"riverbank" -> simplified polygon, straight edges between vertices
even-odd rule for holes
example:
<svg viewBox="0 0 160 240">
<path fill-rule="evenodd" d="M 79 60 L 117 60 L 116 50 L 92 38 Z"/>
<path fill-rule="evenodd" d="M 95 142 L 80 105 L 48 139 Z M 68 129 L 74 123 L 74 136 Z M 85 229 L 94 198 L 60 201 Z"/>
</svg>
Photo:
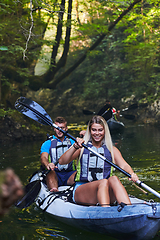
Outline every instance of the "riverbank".
<svg viewBox="0 0 160 240">
<path fill-rule="evenodd" d="M 15 119 L 10 116 L 6 116 L 0 119 L 0 133 L 1 131 L 0 138 L 0 143 L 2 143 L 12 141 L 18 141 L 27 140 L 34 141 L 35 139 L 37 140 L 44 139 L 45 136 L 46 138 L 46 132 L 44 128 L 40 128 L 36 123 L 34 124 L 29 121 L 31 120 L 20 119 L 20 121 L 15 120 Z"/>
<path fill-rule="evenodd" d="M 47 133 L 52 134 L 53 132 L 53 128 L 51 127 L 42 125 L 26 117 L 22 114 L 16 111 L 14 114 L 10 115 L 4 115 L 6 116 L 0 118 L 0 143 L 11 141 L 17 141 L 26 140 L 33 141 L 37 140 L 46 139 L 46 135 Z M 141 124 L 154 125 L 158 127 L 160 127 L 160 101 L 155 101 L 152 105 L 148 105 L 145 107 L 140 107 L 136 110 L 132 110 L 131 114 L 135 115 L 135 119 L 133 121 L 134 124 Z M 87 118 L 83 118 L 87 116 L 82 115 L 80 119 L 79 115 L 76 119 L 76 114 L 74 111 L 74 120 L 78 119 L 78 123 L 83 122 L 84 119 L 86 123 Z M 72 119 L 73 118 L 69 116 L 68 115 L 67 120 L 70 118 Z M 58 115 L 62 115 L 61 111 L 60 113 L 59 111 Z M 130 121 L 128 124 L 132 124 L 130 120 L 126 121 Z M 119 120 L 123 122 L 123 119 Z M 90 116 L 88 116 L 89 120 Z M 127 124 L 125 120 L 126 126 Z M 63 111 L 62 107 L 61 110 Z"/>
<path fill-rule="evenodd" d="M 138 108 L 135 112 L 136 116 L 136 121 L 144 124 L 149 124 L 157 126 L 160 126 L 160 100 L 156 100 L 155 102 L 150 105 L 149 104 L 145 107 L 144 108 L 142 107 Z M 137 115 L 136 113 L 137 111 Z"/>
</svg>

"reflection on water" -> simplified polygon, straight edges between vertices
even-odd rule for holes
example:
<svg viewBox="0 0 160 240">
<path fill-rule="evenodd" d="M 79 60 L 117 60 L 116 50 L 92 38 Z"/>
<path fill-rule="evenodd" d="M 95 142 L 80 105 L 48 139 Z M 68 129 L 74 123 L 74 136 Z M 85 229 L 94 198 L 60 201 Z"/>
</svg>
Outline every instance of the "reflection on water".
<svg viewBox="0 0 160 240">
<path fill-rule="evenodd" d="M 6 240 L 32 240 L 30 239 L 38 240 L 43 239 L 78 240 L 83 239 L 92 240 L 103 239 L 112 240 L 114 239 L 97 233 L 86 232 L 61 223 L 55 220 L 50 216 L 44 214 L 39 210 L 36 207 L 33 203 L 28 209 L 21 210 L 14 207 L 11 210 L 9 215 L 1 219 L 0 220 L 0 225 L 1 239 Z M 123 134 L 115 135 L 113 137 L 113 142 L 120 150 L 123 156 L 132 167 L 142 181 L 157 191 L 160 191 L 160 146 L 160 129 L 152 127 L 134 126 L 126 128 Z M 40 168 L 40 158 L 39 151 L 43 140 L 36 142 L 23 142 L 11 143 L 0 147 L 0 168 L 3 169 L 9 166 L 12 167 L 21 179 L 24 185 L 28 183 L 27 181 L 34 171 Z M 142 191 L 137 188 L 127 180 L 127 178 L 120 173 L 116 172 L 119 177 L 127 189 L 128 193 L 144 199 L 153 199 L 158 202 L 158 200 L 155 196 L 150 193 L 146 196 Z M 69 133 L 76 137 L 83 126 L 72 127 L 72 125 L 69 129 Z M 154 240 L 160 239 L 160 232 L 159 232 Z"/>
</svg>

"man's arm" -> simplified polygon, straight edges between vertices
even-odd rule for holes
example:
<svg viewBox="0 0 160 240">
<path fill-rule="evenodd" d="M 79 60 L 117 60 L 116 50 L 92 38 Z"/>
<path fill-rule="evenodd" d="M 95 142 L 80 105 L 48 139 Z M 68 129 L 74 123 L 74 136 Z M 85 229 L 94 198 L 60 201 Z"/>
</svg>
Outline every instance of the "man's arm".
<svg viewBox="0 0 160 240">
<path fill-rule="evenodd" d="M 50 169 L 53 170 L 55 169 L 55 166 L 57 168 L 55 165 L 54 163 L 49 163 L 48 159 L 49 155 L 47 152 L 43 152 L 42 154 L 41 152 L 41 163 L 43 167 L 48 169 L 49 171 Z"/>
<path fill-rule="evenodd" d="M 41 163 L 44 168 L 48 168 L 47 167 L 49 163 L 48 158 L 49 154 L 47 152 L 43 152 L 42 154 L 41 152 Z"/>
</svg>

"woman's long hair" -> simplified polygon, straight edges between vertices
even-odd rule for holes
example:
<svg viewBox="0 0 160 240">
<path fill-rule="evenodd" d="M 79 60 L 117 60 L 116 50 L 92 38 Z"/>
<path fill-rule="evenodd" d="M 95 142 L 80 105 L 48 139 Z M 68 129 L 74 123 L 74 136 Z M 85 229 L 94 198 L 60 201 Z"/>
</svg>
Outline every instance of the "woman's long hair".
<svg viewBox="0 0 160 240">
<path fill-rule="evenodd" d="M 94 115 L 90 121 L 89 121 L 86 132 L 84 138 L 85 142 L 83 143 L 87 144 L 91 139 L 91 135 L 90 130 L 91 132 L 91 127 L 94 123 L 99 124 L 104 127 L 105 132 L 104 141 L 105 144 L 110 152 L 112 157 L 112 161 L 114 162 L 113 147 L 113 145 L 109 129 L 108 125 L 106 121 L 103 117 L 96 115 L 95 116 Z M 85 148 L 82 148 L 79 158 L 80 159 L 83 153 L 84 149 Z"/>
</svg>

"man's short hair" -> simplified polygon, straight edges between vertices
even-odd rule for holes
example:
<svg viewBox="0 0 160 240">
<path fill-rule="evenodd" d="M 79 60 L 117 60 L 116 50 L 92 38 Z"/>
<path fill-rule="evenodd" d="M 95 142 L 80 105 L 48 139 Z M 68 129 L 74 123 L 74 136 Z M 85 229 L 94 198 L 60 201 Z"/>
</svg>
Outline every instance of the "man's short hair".
<svg viewBox="0 0 160 240">
<path fill-rule="evenodd" d="M 65 118 L 64 117 L 60 117 L 60 116 L 56 118 L 55 121 L 55 122 L 62 123 L 66 123 L 67 126 L 67 122 Z"/>
</svg>

